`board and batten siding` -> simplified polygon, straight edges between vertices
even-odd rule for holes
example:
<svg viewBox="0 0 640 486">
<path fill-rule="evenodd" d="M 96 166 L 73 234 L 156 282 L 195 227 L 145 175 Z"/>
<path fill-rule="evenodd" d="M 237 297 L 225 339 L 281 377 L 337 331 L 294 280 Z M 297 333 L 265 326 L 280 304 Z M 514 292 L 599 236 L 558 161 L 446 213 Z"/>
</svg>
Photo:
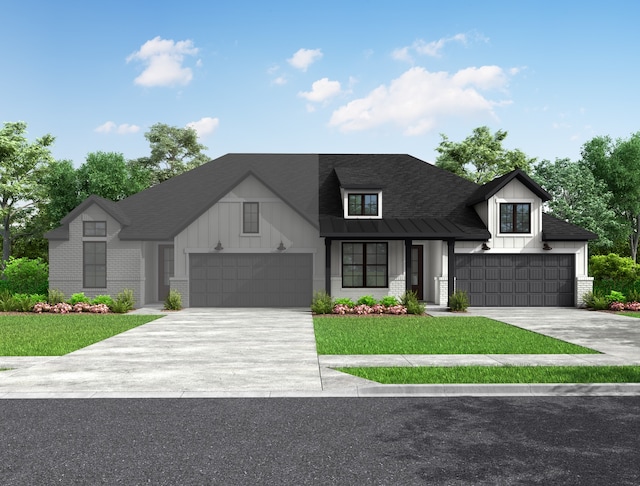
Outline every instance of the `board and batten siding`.
<svg viewBox="0 0 640 486">
<path fill-rule="evenodd" d="M 172 281 L 188 282 L 189 254 L 208 252 L 213 253 L 219 241 L 223 247 L 222 253 L 279 253 L 277 249 L 282 241 L 287 253 L 312 253 L 314 257 L 314 290 L 324 289 L 324 243 L 319 236 L 319 230 L 253 176 L 249 176 L 179 233 L 175 239 L 175 276 Z M 242 234 L 242 202 L 259 202 L 259 233 L 255 235 Z"/>
<path fill-rule="evenodd" d="M 90 298 L 100 295 L 108 294 L 114 297 L 125 288 L 133 290 L 137 305 L 145 302 L 145 255 L 142 242 L 136 241 L 121 241 L 118 237 L 121 228 L 119 223 L 98 206 L 94 204 L 86 209 L 83 213 L 69 223 L 69 240 L 50 240 L 49 245 L 50 260 L 49 273 L 49 287 L 63 292 L 67 298 L 76 293 L 83 292 Z M 107 241 L 107 288 L 83 288 L 83 241 Z M 83 237 L 83 221 L 106 221 L 107 227 L 107 237 Z"/>
</svg>

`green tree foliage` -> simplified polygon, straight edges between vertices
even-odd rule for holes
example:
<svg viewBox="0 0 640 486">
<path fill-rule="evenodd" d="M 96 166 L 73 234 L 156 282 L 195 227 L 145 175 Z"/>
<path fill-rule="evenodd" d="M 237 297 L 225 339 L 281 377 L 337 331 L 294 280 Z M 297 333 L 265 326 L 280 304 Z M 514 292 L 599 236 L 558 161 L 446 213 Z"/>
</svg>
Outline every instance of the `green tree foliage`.
<svg viewBox="0 0 640 486">
<path fill-rule="evenodd" d="M 442 140 L 436 150 L 440 155 L 437 157 L 435 165 L 479 184 L 483 184 L 493 179 L 518 168 L 528 173 L 536 159 L 527 157 L 520 149 L 508 150 L 501 145 L 507 136 L 507 131 L 499 130 L 493 135 L 488 127 L 484 126 L 473 129 L 473 134 L 461 142 L 450 141 L 446 135 L 441 134 Z"/>
<path fill-rule="evenodd" d="M 159 183 L 201 165 L 210 159 L 202 152 L 208 148 L 198 142 L 197 133 L 194 129 L 189 127 L 181 128 L 158 123 L 152 126 L 149 131 L 145 133 L 145 138 L 150 142 L 151 156 L 132 160 L 133 164 L 139 166 L 142 174 L 146 173 L 150 177 L 149 186 Z"/>
<path fill-rule="evenodd" d="M 603 182 L 612 196 L 611 206 L 615 213 L 625 221 L 626 227 L 625 233 L 629 243 L 631 258 L 636 262 L 640 235 L 640 131 L 626 140 L 620 139 L 614 141 L 608 136 L 595 137 L 584 145 L 582 151 L 582 161 L 590 170 L 595 178 Z"/>
<path fill-rule="evenodd" d="M 16 258 L 10 258 L 7 262 L 3 275 L 6 279 L 6 283 L 5 287 L 12 293 L 37 294 L 46 294 L 48 287 L 48 265 L 40 259 Z"/>
<path fill-rule="evenodd" d="M 576 162 L 566 159 L 556 159 L 554 163 L 545 159 L 535 167 L 533 175 L 534 179 L 551 194 L 552 200 L 548 202 L 548 212 L 558 218 L 573 223 L 597 234 L 599 239 L 589 243 L 591 249 L 596 252 L 611 251 L 616 241 L 624 237 L 624 224 L 617 216 L 611 206 L 613 196 L 607 189 L 603 181 L 596 179 L 587 166 L 582 163 Z"/>
<path fill-rule="evenodd" d="M 607 255 L 595 255 L 590 258 L 589 263 L 589 273 L 597 280 L 608 280 L 616 282 L 625 283 L 634 282 L 638 277 L 639 273 L 639 267 L 630 257 L 621 257 L 616 254 L 611 253 Z"/>
<path fill-rule="evenodd" d="M 3 247 L 2 262 L 3 267 L 11 255 L 11 246 L 13 241 L 25 227 L 29 218 L 33 213 L 37 204 L 47 196 L 40 183 L 49 164 L 53 161 L 49 147 L 54 143 L 54 137 L 48 134 L 30 143 L 26 137 L 27 124 L 23 122 L 6 122 L 0 132 L 0 229 Z"/>
<path fill-rule="evenodd" d="M 122 154 L 111 152 L 96 152 L 88 154 L 85 162 L 77 171 L 79 202 L 92 195 L 96 195 L 113 201 L 117 201 L 136 193 L 148 187 L 145 181 L 146 177 L 140 177 L 137 167 L 127 164 Z"/>
</svg>

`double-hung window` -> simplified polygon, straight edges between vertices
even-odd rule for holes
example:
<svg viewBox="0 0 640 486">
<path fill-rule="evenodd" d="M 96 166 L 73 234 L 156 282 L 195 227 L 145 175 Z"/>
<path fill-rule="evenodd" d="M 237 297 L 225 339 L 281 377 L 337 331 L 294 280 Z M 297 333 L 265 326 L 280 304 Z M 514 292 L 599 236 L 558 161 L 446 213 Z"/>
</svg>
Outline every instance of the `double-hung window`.
<svg viewBox="0 0 640 486">
<path fill-rule="evenodd" d="M 259 202 L 243 202 L 243 234 L 259 234 Z"/>
<path fill-rule="evenodd" d="M 524 234 L 531 233 L 531 203 L 500 203 L 500 233 L 519 233 Z"/>
<path fill-rule="evenodd" d="M 342 243 L 342 288 L 384 288 L 388 286 L 388 245 L 385 241 L 384 243 Z"/>
</svg>

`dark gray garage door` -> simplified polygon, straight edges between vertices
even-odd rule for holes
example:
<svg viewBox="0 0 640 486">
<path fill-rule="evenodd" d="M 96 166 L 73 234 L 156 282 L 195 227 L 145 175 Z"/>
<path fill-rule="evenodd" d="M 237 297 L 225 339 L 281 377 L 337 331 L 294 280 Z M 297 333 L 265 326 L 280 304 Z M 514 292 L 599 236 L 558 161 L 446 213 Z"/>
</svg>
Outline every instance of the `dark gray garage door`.
<svg viewBox="0 0 640 486">
<path fill-rule="evenodd" d="M 468 292 L 471 306 L 573 306 L 575 290 L 574 280 L 575 270 L 575 256 L 558 254 L 514 255 L 456 255 L 456 288 Z"/>
<path fill-rule="evenodd" d="M 190 306 L 195 307 L 307 307 L 311 304 L 312 292 L 313 258 L 311 254 L 191 254 L 190 259 Z"/>
</svg>

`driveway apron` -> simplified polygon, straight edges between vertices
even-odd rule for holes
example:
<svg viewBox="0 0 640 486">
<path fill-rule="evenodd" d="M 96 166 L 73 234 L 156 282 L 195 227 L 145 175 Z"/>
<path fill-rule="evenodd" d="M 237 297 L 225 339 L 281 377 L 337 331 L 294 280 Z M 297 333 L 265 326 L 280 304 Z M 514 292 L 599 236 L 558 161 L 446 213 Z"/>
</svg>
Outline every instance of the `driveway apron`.
<svg viewBox="0 0 640 486">
<path fill-rule="evenodd" d="M 194 309 L 182 310 L 64 356 L 54 358 L 28 368 L 0 373 L 0 392 L 173 392 L 182 391 L 217 392 L 226 391 L 297 390 L 318 391 L 322 390 L 311 315 L 306 309 Z"/>
</svg>

